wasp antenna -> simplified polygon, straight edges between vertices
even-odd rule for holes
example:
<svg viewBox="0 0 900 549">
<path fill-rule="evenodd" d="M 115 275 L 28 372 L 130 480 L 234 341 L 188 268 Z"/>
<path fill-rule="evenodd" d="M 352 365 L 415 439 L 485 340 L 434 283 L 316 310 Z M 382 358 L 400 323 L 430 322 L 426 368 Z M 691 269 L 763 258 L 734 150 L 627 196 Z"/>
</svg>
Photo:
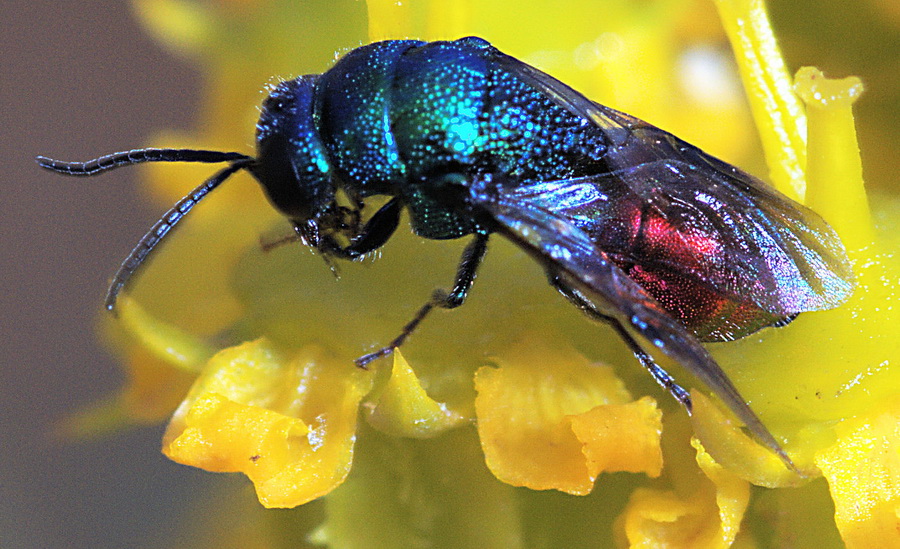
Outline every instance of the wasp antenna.
<svg viewBox="0 0 900 549">
<path fill-rule="evenodd" d="M 59 173 L 75 176 L 89 176 L 122 166 L 147 162 L 193 162 L 208 163 L 239 162 L 253 159 L 248 156 L 240 153 L 203 150 L 145 148 L 114 153 L 102 156 L 98 158 L 82 162 L 68 162 L 56 160 L 43 156 L 37 156 L 36 161 L 43 168 Z"/>
<path fill-rule="evenodd" d="M 157 221 L 153 226 L 141 239 L 121 265 L 115 275 L 108 289 L 105 304 L 107 309 L 114 312 L 117 296 L 122 289 L 139 269 L 151 252 L 187 213 L 201 200 L 230 176 L 239 170 L 248 168 L 252 164 L 253 158 L 239 155 L 240 159 L 217 173 L 180 200 Z M 186 151 L 190 153 L 208 152 L 206 151 Z M 238 153 L 215 153 L 221 155 Z"/>
</svg>

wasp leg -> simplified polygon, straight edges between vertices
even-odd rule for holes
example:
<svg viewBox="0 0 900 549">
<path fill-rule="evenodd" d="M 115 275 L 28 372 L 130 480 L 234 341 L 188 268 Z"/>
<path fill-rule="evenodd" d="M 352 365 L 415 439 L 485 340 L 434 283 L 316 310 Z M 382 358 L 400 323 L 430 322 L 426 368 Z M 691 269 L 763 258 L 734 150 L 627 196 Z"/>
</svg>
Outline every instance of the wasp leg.
<svg viewBox="0 0 900 549">
<path fill-rule="evenodd" d="M 660 386 L 667 390 L 672 396 L 682 404 L 690 414 L 692 407 L 691 397 L 686 390 L 676 383 L 673 377 L 656 363 L 652 357 L 640 347 L 638 343 L 617 319 L 602 313 L 593 302 L 588 299 L 576 289 L 565 284 L 558 276 L 550 274 L 550 282 L 563 296 L 593 319 L 610 325 L 627 345 L 634 355 L 645 369 L 647 369 Z"/>
<path fill-rule="evenodd" d="M 773 323 L 768 327 L 779 328 L 784 327 L 788 325 L 799 316 L 799 313 L 794 313 Z"/>
<path fill-rule="evenodd" d="M 399 221 L 402 203 L 395 197 L 379 209 L 367 222 L 359 233 L 347 247 L 340 247 L 329 234 L 325 236 L 323 250 L 329 255 L 333 255 L 345 259 L 356 259 L 384 245 L 397 228 Z"/>
<path fill-rule="evenodd" d="M 390 237 L 398 226 L 401 209 L 401 203 L 397 198 L 391 200 L 379 209 L 368 221 L 348 246 L 343 247 L 329 234 L 320 235 L 316 232 L 311 238 L 309 227 L 295 223 L 294 227 L 297 237 L 288 237 L 267 245 L 263 244 L 263 250 L 268 251 L 280 245 L 298 240 L 315 247 L 336 279 L 340 278 L 338 267 L 333 261 L 335 257 L 345 259 L 354 260 L 382 246 Z"/>
<path fill-rule="evenodd" d="M 400 334 L 385 347 L 357 358 L 355 362 L 358 367 L 365 369 L 370 362 L 390 354 L 397 348 L 401 346 L 424 319 L 434 308 L 453 309 L 463 304 L 472 286 L 478 269 L 487 249 L 488 234 L 477 234 L 474 239 L 466 248 L 463 253 L 458 267 L 454 286 L 449 292 L 443 289 L 436 289 L 427 303 L 421 307 L 412 320 L 404 326 Z"/>
<path fill-rule="evenodd" d="M 272 239 L 261 237 L 259 241 L 260 248 L 264 253 L 268 253 L 284 245 L 291 244 L 301 240 L 301 237 L 295 233 L 289 235 Z"/>
</svg>

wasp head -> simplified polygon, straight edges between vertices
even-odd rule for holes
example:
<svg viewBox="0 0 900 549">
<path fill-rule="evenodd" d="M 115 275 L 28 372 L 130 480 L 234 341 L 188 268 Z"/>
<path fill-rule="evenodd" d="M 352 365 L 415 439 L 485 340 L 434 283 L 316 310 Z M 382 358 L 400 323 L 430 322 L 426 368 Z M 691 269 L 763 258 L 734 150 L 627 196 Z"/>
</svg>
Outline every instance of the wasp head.
<svg viewBox="0 0 900 549">
<path fill-rule="evenodd" d="M 328 212 L 334 202 L 335 191 L 325 147 L 320 139 L 314 120 L 314 84 L 319 75 L 307 75 L 293 80 L 282 82 L 275 87 L 264 102 L 257 128 L 257 159 L 249 169 L 262 186 L 271 203 L 298 227 L 303 227 L 309 240 L 315 241 L 320 218 Z"/>
</svg>

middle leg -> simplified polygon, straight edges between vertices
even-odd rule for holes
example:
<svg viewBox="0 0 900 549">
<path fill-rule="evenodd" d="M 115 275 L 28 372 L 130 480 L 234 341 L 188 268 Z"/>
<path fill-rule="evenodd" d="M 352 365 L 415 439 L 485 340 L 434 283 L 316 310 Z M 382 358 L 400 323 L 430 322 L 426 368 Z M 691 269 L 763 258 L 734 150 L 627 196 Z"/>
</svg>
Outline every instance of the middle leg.
<svg viewBox="0 0 900 549">
<path fill-rule="evenodd" d="M 453 309 L 463 304 L 474 282 L 475 276 L 487 249 L 488 234 L 476 234 L 475 238 L 466 248 L 463 253 L 458 267 L 454 286 L 449 292 L 442 289 L 436 289 L 433 293 L 431 299 L 421 307 L 412 320 L 405 325 L 399 335 L 387 346 L 357 358 L 355 362 L 358 367 L 365 369 L 370 362 L 390 354 L 404 343 L 417 327 L 434 308 Z"/>
</svg>

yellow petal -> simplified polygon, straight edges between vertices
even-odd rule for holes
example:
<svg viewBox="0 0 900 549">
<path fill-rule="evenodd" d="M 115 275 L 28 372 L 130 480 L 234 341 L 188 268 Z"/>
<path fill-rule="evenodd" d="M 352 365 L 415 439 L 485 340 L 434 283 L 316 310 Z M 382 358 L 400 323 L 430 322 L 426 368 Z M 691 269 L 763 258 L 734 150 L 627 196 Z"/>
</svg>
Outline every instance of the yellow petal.
<svg viewBox="0 0 900 549">
<path fill-rule="evenodd" d="M 693 412 L 691 418 L 695 433 L 709 454 L 715 457 L 715 460 L 753 484 L 771 488 L 797 485 L 803 481 L 802 477 L 787 468 L 778 456 L 752 439 L 740 429 L 740 425 L 730 418 L 704 395 L 696 391 L 692 391 Z"/>
<path fill-rule="evenodd" d="M 637 401 L 624 404 L 611 404 L 598 406 L 585 413 L 568 418 L 573 432 L 583 446 L 583 453 L 587 459 L 589 474 L 594 479 L 602 472 L 622 472 L 645 473 L 651 477 L 658 477 L 664 464 L 660 442 L 662 431 L 662 414 L 653 398 L 645 397 Z"/>
<path fill-rule="evenodd" d="M 715 489 L 715 505 L 718 511 L 718 525 L 711 528 L 709 547 L 730 547 L 740 529 L 741 523 L 749 502 L 750 494 L 750 487 L 748 483 L 740 478 L 729 469 L 724 468 L 714 461 L 696 440 L 692 440 L 692 445 L 697 451 L 697 462 L 706 478 L 710 480 Z"/>
<path fill-rule="evenodd" d="M 658 451 L 659 420 L 653 402 L 630 403 L 631 397 L 609 367 L 593 365 L 584 357 L 569 349 L 552 349 L 541 346 L 540 338 L 534 337 L 497 360 L 498 367 L 482 367 L 475 375 L 477 396 L 475 402 L 478 430 L 488 467 L 497 478 L 509 484 L 537 489 L 554 489 L 583 496 L 591 491 L 597 474 L 603 470 L 619 470 L 630 455 L 641 454 L 642 458 L 634 468 L 658 474 L 659 462 L 654 456 Z M 635 437 L 628 436 L 635 423 L 640 425 Z M 616 404 L 612 410 L 603 410 L 603 405 Z M 618 445 L 605 446 L 604 441 L 616 441 Z M 651 443 L 656 432 L 656 447 Z"/>
<path fill-rule="evenodd" d="M 431 438 L 465 422 L 466 418 L 450 409 L 444 404 L 430 398 L 403 355 L 398 350 L 393 353 L 393 366 L 390 379 L 376 398 L 368 416 L 369 423 L 384 433 L 411 438 Z"/>
<path fill-rule="evenodd" d="M 200 338 L 193 334 L 161 321 L 150 315 L 133 299 L 123 294 L 118 298 L 117 312 L 130 336 L 135 337 L 142 347 L 169 365 L 188 371 L 197 371 L 213 354 L 212 349 Z"/>
<path fill-rule="evenodd" d="M 307 348 L 287 361 L 263 339 L 221 351 L 213 357 L 172 420 L 164 438 L 164 451 L 172 460 L 214 471 L 243 472 L 254 483 L 260 502 L 267 507 L 291 507 L 300 505 L 327 493 L 344 481 L 351 465 L 359 401 L 371 388 L 371 374 L 355 368 L 351 362 L 338 360 L 317 349 Z"/>
<path fill-rule="evenodd" d="M 300 420 L 258 407 L 242 405 L 217 394 L 204 394 L 193 402 L 184 420 L 184 429 L 165 449 L 166 454 L 173 460 L 216 472 L 245 472 L 255 483 L 264 482 L 278 473 L 269 470 L 273 465 L 280 466 L 291 452 L 291 446 L 302 444 L 302 440 L 310 434 L 309 428 Z"/>
<path fill-rule="evenodd" d="M 195 378 L 195 374 L 172 367 L 171 363 L 158 357 L 151 351 L 136 347 L 131 349 L 128 361 L 128 381 L 120 398 L 124 409 L 132 420 L 144 423 L 160 423 L 172 414 Z"/>
<path fill-rule="evenodd" d="M 147 29 L 154 33 L 159 41 L 170 48 L 175 52 L 184 55 L 196 55 L 199 51 L 201 46 L 209 41 L 218 20 L 215 16 L 215 10 L 207 9 L 194 2 L 188 2 L 181 0 L 138 0 L 133 3 L 136 15 Z"/>
<path fill-rule="evenodd" d="M 900 547 L 900 406 L 895 405 L 881 413 L 846 421 L 836 427 L 838 439 L 834 445 L 816 455 L 816 462 L 827 480 L 835 506 L 835 516 L 838 528 L 848 547 Z"/>
<path fill-rule="evenodd" d="M 737 535 L 749 501 L 749 484 L 717 464 L 699 445 L 694 445 L 697 450 L 696 462 L 703 474 L 698 476 L 698 481 L 692 484 L 692 492 L 685 495 L 672 490 L 662 490 L 639 488 L 634 491 L 625 510 L 616 523 L 618 534 L 629 547 L 653 547 L 707 549 L 731 547 Z"/>
</svg>

